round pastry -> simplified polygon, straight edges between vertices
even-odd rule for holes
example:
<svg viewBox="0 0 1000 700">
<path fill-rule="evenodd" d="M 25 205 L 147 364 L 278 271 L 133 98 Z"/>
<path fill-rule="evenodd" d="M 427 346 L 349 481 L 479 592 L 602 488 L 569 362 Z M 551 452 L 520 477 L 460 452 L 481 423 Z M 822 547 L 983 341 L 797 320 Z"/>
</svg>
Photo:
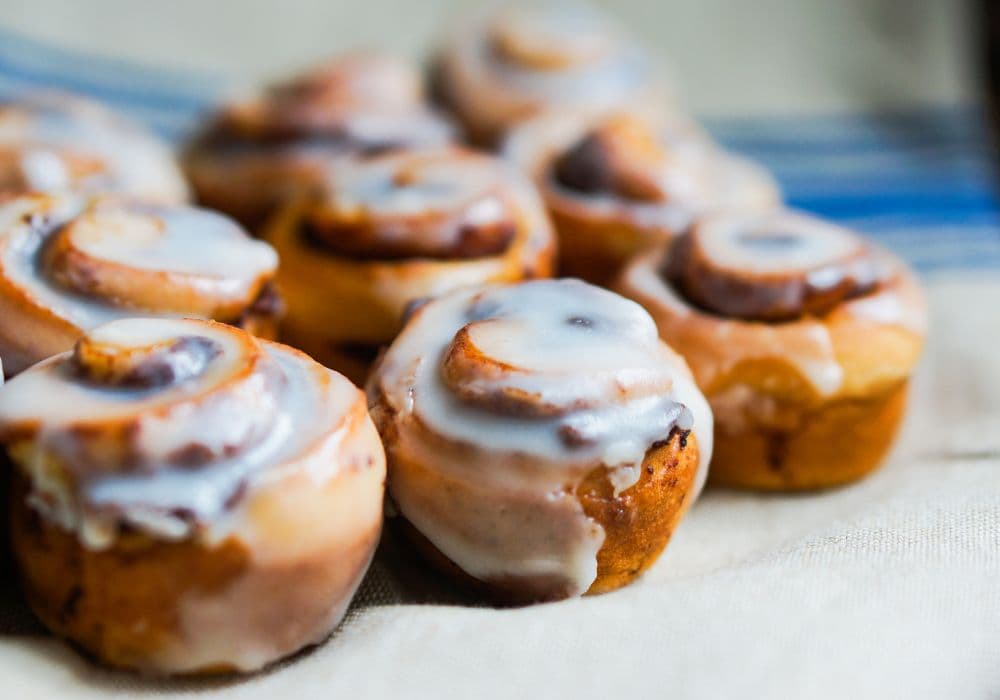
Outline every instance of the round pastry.
<svg viewBox="0 0 1000 700">
<path fill-rule="evenodd" d="M 167 145 L 138 124 L 91 100 L 63 93 L 44 92 L 26 95 L 18 100 L 0 103 L 0 195 L 40 192 L 119 193 L 158 203 L 180 203 L 188 200 L 187 186 Z"/>
<path fill-rule="evenodd" d="M 264 234 L 282 257 L 279 282 L 288 303 L 288 314 L 281 328 L 284 340 L 360 382 L 379 348 L 394 338 L 407 306 L 415 300 L 472 284 L 550 276 L 553 262 L 553 233 L 534 188 L 520 172 L 498 158 L 453 147 L 403 151 L 343 163 L 329 173 L 322 193 L 288 205 Z"/>
<path fill-rule="evenodd" d="M 266 337 L 275 337 L 282 306 L 273 283 L 278 261 L 274 250 L 265 243 L 251 239 L 239 225 L 221 214 L 185 205 L 151 204 L 116 198 L 89 198 L 72 194 L 54 195 L 22 195 L 0 204 L 0 351 L 8 374 L 15 374 L 38 361 L 71 348 L 81 334 L 103 323 L 128 316 L 201 317 L 224 321 Z"/>
<path fill-rule="evenodd" d="M 378 364 L 368 388 L 372 415 L 384 441 L 389 467 L 388 495 L 404 530 L 433 564 L 487 594 L 511 602 L 543 601 L 611 590 L 628 584 L 657 559 L 677 523 L 702 486 L 712 444 L 712 415 L 683 360 L 658 338 L 653 320 L 637 305 L 617 295 L 577 280 L 540 280 L 511 285 L 493 285 L 450 292 L 419 307 Z"/>
<path fill-rule="evenodd" d="M 371 154 L 404 147 L 440 145 L 452 141 L 452 125 L 424 104 L 419 73 L 406 63 L 378 54 L 346 54 L 287 81 L 273 85 L 254 97 L 223 106 L 187 151 L 185 167 L 201 203 L 230 214 L 249 226 L 257 226 L 285 200 L 312 188 L 324 179 L 330 164 L 349 154 Z"/>
<path fill-rule="evenodd" d="M 104 324 L 79 340 L 74 349 L 34 366 L 0 389 L 0 439 L 16 468 L 11 505 L 12 543 L 25 594 L 42 623 L 105 664 L 156 673 L 182 674 L 252 671 L 324 639 L 340 621 L 370 561 L 380 533 L 385 472 L 384 454 L 361 392 L 348 381 L 290 348 L 258 339 L 234 327 L 209 321 L 132 318 Z"/>
<path fill-rule="evenodd" d="M 495 7 L 456 27 L 435 61 L 432 79 L 436 98 L 457 116 L 472 141 L 491 146 L 514 124 L 544 111 L 599 113 L 623 105 L 660 109 L 670 101 L 669 93 L 659 81 L 651 59 L 609 17 L 589 6 L 564 3 L 552 3 L 539 5 Z"/>
<path fill-rule="evenodd" d="M 504 145 L 504 154 L 533 175 L 559 235 L 559 273 L 604 285 L 611 282 L 627 259 L 643 248 L 667 241 L 686 229 L 697 215 L 716 209 L 762 210 L 777 207 L 780 197 L 776 183 L 762 167 L 722 151 L 688 121 L 677 119 L 667 121 L 634 114 L 616 113 L 587 119 L 568 115 L 548 115 L 533 119 L 514 129 Z"/>
<path fill-rule="evenodd" d="M 762 214 L 718 213 L 701 219 L 671 247 L 644 252 L 625 268 L 617 290 L 642 304 L 657 322 L 661 336 L 686 358 L 715 412 L 716 426 L 712 481 L 720 485 L 769 490 L 817 489 L 854 481 L 874 469 L 890 447 L 904 411 L 909 378 L 919 356 L 925 333 L 925 305 L 914 277 L 901 261 L 849 230 L 791 211 L 776 211 Z"/>
</svg>

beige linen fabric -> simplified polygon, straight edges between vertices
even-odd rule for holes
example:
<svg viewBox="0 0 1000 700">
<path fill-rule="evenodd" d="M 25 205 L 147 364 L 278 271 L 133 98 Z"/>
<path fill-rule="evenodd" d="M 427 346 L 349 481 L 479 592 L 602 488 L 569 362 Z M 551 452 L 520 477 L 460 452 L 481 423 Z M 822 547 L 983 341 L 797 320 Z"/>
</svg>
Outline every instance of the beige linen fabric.
<svg viewBox="0 0 1000 700">
<path fill-rule="evenodd" d="M 63 644 L 44 635 L 7 587 L 0 603 L 0 696 L 6 699 L 136 697 L 178 698 L 210 693 L 223 698 L 716 698 L 1000 698 L 1000 276 L 937 275 L 928 284 L 933 329 L 904 436 L 888 466 L 861 484 L 815 495 L 765 496 L 709 491 L 683 522 L 663 559 L 636 585 L 605 596 L 503 611 L 478 606 L 438 582 L 395 544 L 386 542 L 345 623 L 324 645 L 261 675 L 232 681 L 161 681 L 97 669 Z"/>
</svg>

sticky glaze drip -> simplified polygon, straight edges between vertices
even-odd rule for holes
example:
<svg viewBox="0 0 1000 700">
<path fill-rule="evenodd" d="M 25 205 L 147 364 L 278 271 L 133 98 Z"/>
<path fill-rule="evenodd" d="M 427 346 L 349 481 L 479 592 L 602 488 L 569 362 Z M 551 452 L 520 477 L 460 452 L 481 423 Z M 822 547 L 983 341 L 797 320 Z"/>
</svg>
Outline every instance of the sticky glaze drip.
<svg viewBox="0 0 1000 700">
<path fill-rule="evenodd" d="M 333 427 L 356 398 L 356 390 L 346 381 L 331 382 L 329 373 L 290 350 L 255 339 L 229 326 L 189 320 L 127 319 L 102 326 L 82 341 L 76 352 L 58 355 L 9 382 L 0 396 L 0 439 L 28 451 L 17 456 L 35 484 L 31 502 L 44 514 L 79 534 L 85 545 L 98 549 L 112 543 L 120 523 L 171 540 L 211 531 L 274 464 L 292 463 Z M 187 357 L 188 365 L 174 363 L 170 375 L 151 382 L 119 381 L 137 369 L 178 356 Z M 322 468 L 338 468 L 334 461 Z"/>
<path fill-rule="evenodd" d="M 353 160 L 331 171 L 323 196 L 306 215 L 307 233 L 325 248 L 356 258 L 389 259 L 424 257 L 439 259 L 482 257 L 502 253 L 514 237 L 519 221 L 508 182 L 521 177 L 502 162 L 490 157 L 458 149 L 407 151 L 364 160 Z"/>
<path fill-rule="evenodd" d="M 652 319 L 635 303 L 575 280 L 529 282 L 507 287 L 486 287 L 448 294 L 419 308 L 383 360 L 372 385 L 392 407 L 400 451 L 438 470 L 444 482 L 455 482 L 476 495 L 470 500 L 449 499 L 447 490 L 421 488 L 421 484 L 390 483 L 390 492 L 403 515 L 448 557 L 474 576 L 487 580 L 512 576 L 546 576 L 565 580 L 570 595 L 584 592 L 596 576 L 596 554 L 604 539 L 603 529 L 584 515 L 574 488 L 595 468 L 606 467 L 617 492 L 636 484 L 643 459 L 650 446 L 668 437 L 674 428 L 695 430 L 701 452 L 700 489 L 711 450 L 712 416 L 679 357 L 660 342 Z"/>
</svg>

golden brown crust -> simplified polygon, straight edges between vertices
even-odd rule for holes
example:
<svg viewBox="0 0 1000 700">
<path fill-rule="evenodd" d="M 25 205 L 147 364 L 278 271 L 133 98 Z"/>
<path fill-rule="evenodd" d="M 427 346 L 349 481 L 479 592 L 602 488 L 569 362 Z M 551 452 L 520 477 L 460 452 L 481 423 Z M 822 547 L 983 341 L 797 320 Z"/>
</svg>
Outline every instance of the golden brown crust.
<svg viewBox="0 0 1000 700">
<path fill-rule="evenodd" d="M 588 595 L 609 592 L 632 582 L 655 562 L 668 543 L 678 522 L 692 502 L 699 462 L 699 450 L 694 434 L 676 429 L 666 442 L 653 447 L 646 453 L 638 483 L 616 495 L 604 467 L 593 470 L 576 489 L 577 497 L 585 513 L 603 528 L 606 537 L 597 555 L 597 577 L 587 591 Z M 391 521 L 401 533 L 427 561 L 456 583 L 476 593 L 503 604 L 525 604 L 563 599 L 567 596 L 566 581 L 558 577 L 507 577 L 482 580 L 471 576 L 446 556 L 401 514 Z M 457 483 L 450 483 L 439 473 L 392 452 L 390 431 L 383 436 L 389 446 L 390 472 L 407 469 L 409 480 L 425 481 L 428 488 L 465 488 Z"/>
<path fill-rule="evenodd" d="M 714 459 L 709 475 L 710 483 L 717 486 L 772 491 L 790 491 L 822 489 L 849 483 L 858 480 L 877 468 L 892 445 L 905 411 L 909 382 L 905 382 L 867 398 L 844 398 L 809 407 L 790 400 L 776 409 L 777 421 L 754 423 L 753 415 L 745 415 L 744 420 L 736 424 L 720 422 L 715 438 Z"/>
<path fill-rule="evenodd" d="M 258 592 L 258 610 L 229 611 L 245 617 L 247 635 L 269 635 L 277 647 L 300 634 L 300 626 L 329 615 L 330 600 L 348 599 L 367 567 L 381 530 L 377 523 L 348 548 L 313 558 L 266 566 L 256 563 L 246 544 L 234 537 L 212 546 L 187 541 L 163 542 L 138 533 L 123 534 L 110 550 L 90 551 L 74 536 L 38 514 L 26 502 L 24 481 L 16 480 L 11 507 L 12 539 L 23 587 L 34 612 L 54 634 L 72 641 L 89 655 L 107 666 L 156 671 L 155 663 L 175 646 L 185 644 L 184 613 L 185 598 L 224 597 L 230 588 L 254 586 Z M 213 663 L 182 672 L 186 675 L 212 675 L 242 670 L 230 664 Z"/>
</svg>

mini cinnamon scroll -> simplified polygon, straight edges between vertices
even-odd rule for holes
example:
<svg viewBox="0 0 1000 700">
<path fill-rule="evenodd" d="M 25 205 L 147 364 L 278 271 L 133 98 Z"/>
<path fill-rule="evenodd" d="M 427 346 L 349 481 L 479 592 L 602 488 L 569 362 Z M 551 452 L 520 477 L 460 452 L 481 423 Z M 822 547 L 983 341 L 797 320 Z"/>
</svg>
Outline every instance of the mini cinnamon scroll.
<svg viewBox="0 0 1000 700">
<path fill-rule="evenodd" d="M 504 154 L 533 175 L 556 227 L 560 245 L 559 274 L 579 277 L 598 284 L 609 285 L 626 261 L 643 248 L 668 241 L 687 228 L 697 216 L 716 209 L 764 210 L 776 207 L 781 196 L 772 177 L 759 166 L 720 150 L 696 127 L 680 118 L 667 121 L 633 113 L 613 113 L 594 118 L 554 115 L 537 118 L 514 129 L 504 145 Z"/>
<path fill-rule="evenodd" d="M 284 340 L 361 383 L 379 347 L 390 342 L 399 329 L 404 313 L 411 302 L 464 286 L 491 281 L 514 281 L 551 275 L 553 258 L 553 234 L 536 192 L 523 175 L 497 158 L 456 148 L 398 152 L 345 162 L 330 172 L 322 194 L 289 205 L 264 234 L 281 255 L 280 285 L 289 305 L 282 331 Z"/>
<path fill-rule="evenodd" d="M 383 450 L 366 408 L 363 394 L 345 379 L 290 348 L 258 339 L 236 328 L 208 321 L 133 318 L 115 321 L 89 332 L 75 347 L 24 372 L 0 389 L 0 439 L 14 465 L 15 478 L 11 504 L 13 550 L 27 598 L 42 623 L 104 664 L 155 673 L 180 674 L 252 671 L 324 639 L 341 620 L 372 556 L 380 531 L 385 470 Z"/>
<path fill-rule="evenodd" d="M 536 6 L 519 5 L 493 8 L 459 24 L 448 38 L 435 63 L 432 79 L 436 96 L 459 119 L 473 143 L 492 146 L 515 124 L 543 112 L 594 114 L 625 105 L 659 110 L 672 100 L 648 54 L 609 17 L 591 7 L 582 4 L 553 3 Z"/>
<path fill-rule="evenodd" d="M 136 123 L 92 100 L 57 92 L 31 93 L 18 100 L 0 103 L 0 196 L 39 192 L 74 192 L 83 194 L 116 193 L 158 203 L 182 203 L 188 199 L 187 186 L 167 145 Z"/>
<path fill-rule="evenodd" d="M 273 285 L 278 259 L 270 245 L 251 239 L 239 225 L 221 214 L 184 205 L 160 205 L 115 198 L 90 198 L 68 195 L 24 195 L 0 204 L 0 349 L 8 374 L 16 374 L 35 362 L 71 348 L 80 334 L 109 321 L 130 316 L 197 317 L 222 320 L 264 337 L 275 337 L 283 305 Z"/>
<path fill-rule="evenodd" d="M 699 493 L 712 447 L 712 415 L 683 360 L 659 339 L 653 321 L 640 307 L 612 293 L 575 280 L 546 280 L 466 289 L 446 294 L 418 308 L 382 359 L 368 386 L 371 411 L 386 448 L 389 470 L 388 493 L 403 529 L 432 563 L 492 597 L 513 602 L 543 601 L 612 590 L 629 583 L 657 559 L 681 516 Z"/>
<path fill-rule="evenodd" d="M 275 84 L 254 97 L 224 105 L 189 147 L 185 160 L 186 170 L 201 203 L 229 214 L 254 229 L 282 203 L 321 184 L 330 165 L 349 155 L 379 153 L 401 148 L 442 145 L 453 140 L 453 130 L 449 122 L 429 108 L 424 101 L 420 76 L 410 65 L 384 55 L 363 53 L 341 56 L 286 81 Z"/>
<path fill-rule="evenodd" d="M 712 481 L 720 485 L 767 490 L 817 489 L 854 481 L 876 468 L 890 447 L 904 412 L 908 383 L 922 347 L 926 323 L 924 302 L 914 277 L 901 261 L 849 230 L 788 210 L 763 214 L 715 214 L 700 220 L 671 247 L 644 252 L 626 267 L 616 289 L 642 304 L 655 318 L 662 337 L 688 360 L 715 413 L 716 427 Z"/>
</svg>

